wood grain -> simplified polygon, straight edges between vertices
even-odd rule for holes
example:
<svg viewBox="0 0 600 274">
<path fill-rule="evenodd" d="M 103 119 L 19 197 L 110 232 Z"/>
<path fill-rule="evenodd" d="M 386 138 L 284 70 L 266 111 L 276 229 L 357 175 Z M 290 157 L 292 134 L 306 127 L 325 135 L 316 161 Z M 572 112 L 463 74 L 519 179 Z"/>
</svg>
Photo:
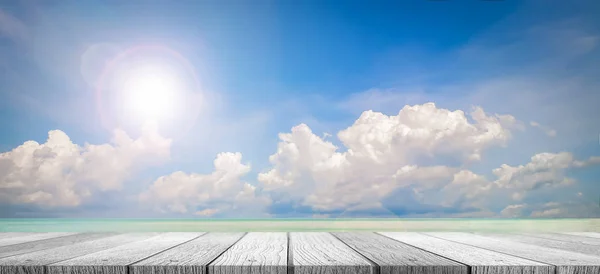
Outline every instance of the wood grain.
<svg viewBox="0 0 600 274">
<path fill-rule="evenodd" d="M 583 236 L 563 234 L 557 233 L 518 233 L 520 234 L 532 237 L 544 238 L 549 239 L 569 242 L 586 244 L 593 245 L 600 245 L 600 238 L 587 237 Z"/>
<path fill-rule="evenodd" d="M 77 234 L 78 233 L 62 232 L 49 232 L 45 233 L 37 233 L 26 235 L 21 236 L 4 238 L 0 239 L 0 247 L 30 242 L 48 239 Z"/>
<path fill-rule="evenodd" d="M 290 244 L 289 245 L 294 274 L 314 274 L 321 273 L 325 274 L 332 273 L 365 274 L 375 272 L 376 266 L 335 237 L 329 233 L 323 232 L 309 232 L 305 233 L 289 233 Z"/>
<path fill-rule="evenodd" d="M 540 246 L 565 250 L 586 254 L 600 256 L 600 247 L 596 245 L 592 245 L 581 243 L 556 240 L 544 238 L 534 237 L 524 235 L 504 233 L 488 233 L 480 235 L 485 236 L 513 241 Z"/>
<path fill-rule="evenodd" d="M 600 238 L 584 236 L 589 234 L 558 234 L 552 233 L 532 234 L 464 233 L 442 232 L 438 233 L 392 232 L 371 233 L 367 232 L 348 233 L 300 232 L 284 233 L 280 232 L 228 233 L 174 233 L 79 233 L 0 246 L 0 274 L 221 274 L 288 274 L 332 274 L 343 273 L 356 274 L 523 274 L 600 274 Z M 43 234 L 9 234 L 1 239 L 13 239 Z"/>
<path fill-rule="evenodd" d="M 62 246 L 66 246 L 74 244 L 93 240 L 111 236 L 117 233 L 80 233 L 77 234 L 66 236 L 41 240 L 19 244 L 2 247 L 0 247 L 0 258 L 1 258 L 38 251 Z"/>
<path fill-rule="evenodd" d="M 596 232 L 567 232 L 569 233 L 564 233 L 566 234 L 580 236 L 595 238 L 600 238 L 600 233 Z"/>
<path fill-rule="evenodd" d="M 206 274 L 207 265 L 243 237 L 245 233 L 239 232 L 237 233 L 209 233 L 201 236 L 195 239 L 163 252 L 145 259 L 130 266 L 130 272 L 133 274 Z"/>
<path fill-rule="evenodd" d="M 72 245 L 58 247 L 9 257 L 0 259 L 0 274 L 22 273 L 23 274 L 44 274 L 44 265 L 50 264 L 89 254 L 121 245 L 150 238 L 159 233 L 130 233 L 128 234 L 122 234 L 74 244 Z"/>
<path fill-rule="evenodd" d="M 35 234 L 37 233 L 31 232 L 0 232 L 0 239 L 10 238 L 19 237 Z"/>
<path fill-rule="evenodd" d="M 413 232 L 378 232 L 380 234 L 393 239 L 430 252 L 470 266 L 472 274 L 492 274 L 515 273 L 547 274 L 554 273 L 555 267 L 550 265 L 509 255 L 467 245 L 437 238 L 419 233 Z"/>
<path fill-rule="evenodd" d="M 288 250 L 288 246 L 287 233 L 281 232 L 252 232 L 247 234 L 239 241 L 210 264 L 208 268 L 210 274 L 287 274 Z"/>
<path fill-rule="evenodd" d="M 557 274 L 594 273 L 600 273 L 600 257 L 593 256 L 574 252 L 522 243 L 477 235 L 470 233 L 446 232 L 438 232 L 434 233 L 430 232 L 425 234 L 444 239 L 466 244 L 528 259 L 557 266 Z"/>
<path fill-rule="evenodd" d="M 467 266 L 434 254 L 371 232 L 357 232 L 351 233 L 341 232 L 339 233 L 332 233 L 338 238 L 358 252 L 379 266 L 381 274 L 402 273 L 453 274 L 467 274 L 469 270 Z"/>
<path fill-rule="evenodd" d="M 61 273 L 78 274 L 128 274 L 127 266 L 163 251 L 198 237 L 204 233 L 182 232 L 173 232 L 171 233 L 164 233 L 148 239 L 127 244 L 64 261 L 49 265 L 47 266 L 47 274 L 57 274 Z"/>
</svg>

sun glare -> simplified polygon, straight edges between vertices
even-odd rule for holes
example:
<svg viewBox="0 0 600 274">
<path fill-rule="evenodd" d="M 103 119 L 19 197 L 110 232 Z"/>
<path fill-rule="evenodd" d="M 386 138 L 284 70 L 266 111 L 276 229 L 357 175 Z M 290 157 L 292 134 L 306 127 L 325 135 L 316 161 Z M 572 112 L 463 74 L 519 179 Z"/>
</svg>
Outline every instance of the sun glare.
<svg viewBox="0 0 600 274">
<path fill-rule="evenodd" d="M 176 75 L 167 70 L 156 67 L 148 67 L 135 69 L 125 77 L 122 93 L 123 92 L 125 96 L 127 109 L 133 112 L 138 118 L 155 120 L 167 118 L 172 114 L 176 107 L 177 98 L 180 92 L 181 87 Z"/>
</svg>

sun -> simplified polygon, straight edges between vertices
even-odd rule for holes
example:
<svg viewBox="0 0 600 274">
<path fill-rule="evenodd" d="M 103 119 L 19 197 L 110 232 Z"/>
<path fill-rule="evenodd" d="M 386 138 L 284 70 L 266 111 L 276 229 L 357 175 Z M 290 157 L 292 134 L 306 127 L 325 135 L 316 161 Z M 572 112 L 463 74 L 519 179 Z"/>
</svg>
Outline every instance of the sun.
<svg viewBox="0 0 600 274">
<path fill-rule="evenodd" d="M 174 72 L 156 65 L 146 65 L 132 69 L 125 74 L 121 92 L 124 96 L 127 110 L 138 118 L 149 120 L 161 120 L 170 117 L 176 110 L 178 102 L 178 98 L 181 92 L 181 82 Z"/>
</svg>

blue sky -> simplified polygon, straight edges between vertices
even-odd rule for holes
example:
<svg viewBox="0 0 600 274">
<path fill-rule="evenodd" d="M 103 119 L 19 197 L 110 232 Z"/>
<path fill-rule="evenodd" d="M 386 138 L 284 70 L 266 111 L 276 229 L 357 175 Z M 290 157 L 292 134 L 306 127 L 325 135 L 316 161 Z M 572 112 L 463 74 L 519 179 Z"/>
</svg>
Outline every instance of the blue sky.
<svg viewBox="0 0 600 274">
<path fill-rule="evenodd" d="M 391 1 L 367 2 L 307 1 L 293 4 L 284 1 L 172 3 L 165 1 L 20 1 L 0 4 L 0 153 L 0 215 L 10 217 L 365 217 L 599 217 L 600 175 L 599 64 L 600 22 L 595 16 L 600 10 L 598 1 L 504 1 Z M 169 96 L 152 101 L 154 95 L 140 87 L 150 87 L 164 75 L 175 77 L 178 86 L 158 91 Z M 143 75 L 131 89 L 120 85 L 147 64 L 159 68 L 158 76 Z M 164 113 L 158 112 L 172 97 L 175 103 Z M 136 111 L 141 106 L 151 113 Z"/>
</svg>

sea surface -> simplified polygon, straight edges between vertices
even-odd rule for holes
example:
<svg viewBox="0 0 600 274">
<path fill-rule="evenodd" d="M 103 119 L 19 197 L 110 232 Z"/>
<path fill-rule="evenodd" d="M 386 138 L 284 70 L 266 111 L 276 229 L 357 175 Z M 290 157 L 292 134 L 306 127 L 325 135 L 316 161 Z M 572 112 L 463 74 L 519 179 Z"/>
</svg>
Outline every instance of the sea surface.
<svg viewBox="0 0 600 274">
<path fill-rule="evenodd" d="M 444 219 L 440 218 L 432 219 L 393 219 L 386 219 L 0 219 L 0 232 L 79 232 L 102 231 L 129 232 L 154 232 L 219 231 L 223 232 L 230 231 L 468 231 L 491 232 L 556 232 L 583 231 L 600 232 L 600 219 L 453 219 Z"/>
</svg>

